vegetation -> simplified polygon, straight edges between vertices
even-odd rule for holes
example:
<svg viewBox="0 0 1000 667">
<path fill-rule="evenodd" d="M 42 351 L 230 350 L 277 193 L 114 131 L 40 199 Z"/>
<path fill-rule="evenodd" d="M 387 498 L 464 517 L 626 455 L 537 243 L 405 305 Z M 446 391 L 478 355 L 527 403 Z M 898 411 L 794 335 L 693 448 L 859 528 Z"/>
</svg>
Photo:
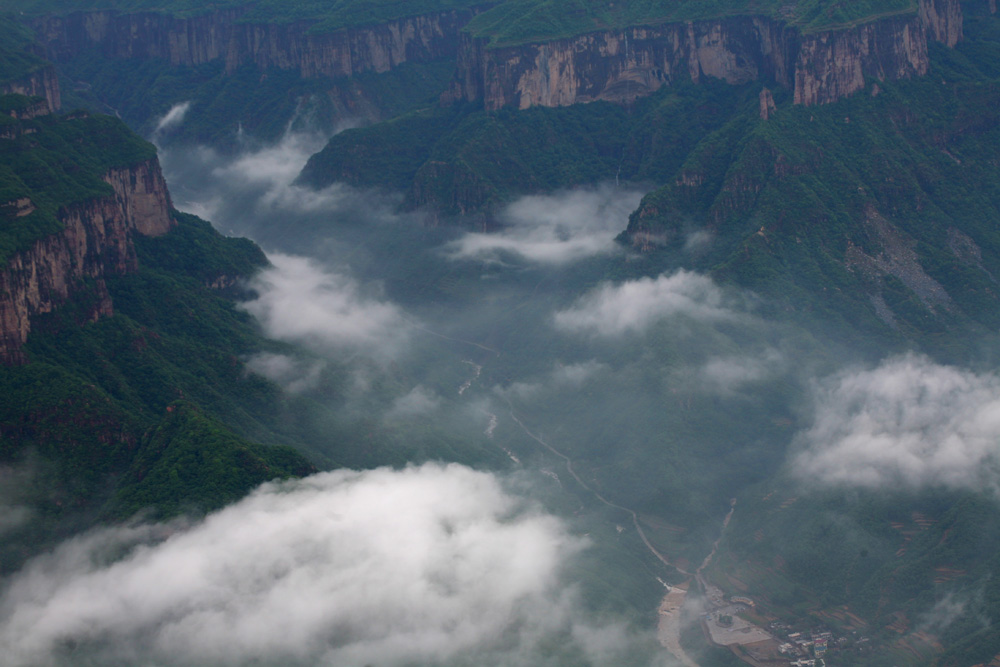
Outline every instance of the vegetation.
<svg viewBox="0 0 1000 667">
<path fill-rule="evenodd" d="M 666 22 L 717 18 L 734 15 L 765 15 L 783 19 L 808 31 L 840 27 L 887 15 L 915 12 L 915 0 L 867 0 L 849 3 L 832 0 L 798 0 L 791 2 L 775 0 L 647 0 L 611 3 L 600 0 L 505 0 L 496 4 L 480 0 L 342 0 L 335 2 L 272 0 L 224 0 L 207 5 L 191 0 L 88 0 L 73 4 L 72 11 L 111 9 L 124 12 L 152 11 L 179 16 L 191 16 L 221 9 L 244 9 L 240 20 L 251 22 L 277 22 L 310 21 L 314 32 L 327 32 L 434 12 L 494 5 L 474 18 L 468 29 L 476 37 L 488 39 L 493 46 L 505 46 L 533 41 L 557 39 L 595 31 Z M 10 8 L 34 14 L 66 12 L 68 6 L 61 0 L 12 0 Z"/>
<path fill-rule="evenodd" d="M 631 220 L 625 242 L 655 237 L 659 261 L 682 262 L 788 303 L 806 321 L 819 317 L 838 326 L 838 335 L 861 326 L 868 335 L 888 335 L 918 341 L 946 357 L 963 354 L 943 333 L 948 327 L 970 327 L 983 333 L 996 329 L 997 295 L 994 288 L 1000 237 L 995 233 L 1000 216 L 997 168 L 991 147 L 997 145 L 999 88 L 990 58 L 997 42 L 986 36 L 969 40 L 955 50 L 936 49 L 929 77 L 891 84 L 872 82 L 867 93 L 814 109 L 784 105 L 767 121 L 759 120 L 751 108 L 702 140 L 689 155 L 676 179 L 647 196 Z M 690 233 L 701 230 L 717 240 L 696 259 L 683 252 Z M 878 256 L 897 258 L 894 269 L 875 268 Z"/>
<path fill-rule="evenodd" d="M 961 359 L 978 345 L 944 333 L 951 328 L 986 335 L 1000 325 L 994 277 L 998 276 L 1000 176 L 990 148 L 998 143 L 1000 89 L 994 63 L 1000 49 L 993 18 L 966 21 L 967 39 L 956 49 L 933 47 L 933 69 L 929 77 L 892 83 L 872 82 L 865 93 L 814 109 L 792 105 L 787 91 L 775 90 L 778 109 L 767 122 L 758 117 L 760 83 L 737 88 L 719 83 L 680 82 L 628 107 L 602 102 L 551 109 L 485 111 L 461 107 L 424 109 L 381 124 L 340 133 L 306 165 L 299 180 L 317 187 L 338 181 L 405 191 L 408 207 L 426 207 L 441 215 L 487 220 L 513 196 L 602 181 L 664 183 L 645 198 L 621 241 L 645 247 L 645 268 L 692 267 L 760 292 L 804 324 L 822 321 L 830 338 L 876 339 L 890 346 L 918 345 L 947 359 Z M 891 245 L 893 257 L 914 256 L 891 271 L 874 268 Z M 689 242 L 695 232 L 713 241 L 691 254 Z"/>
<path fill-rule="evenodd" d="M 339 133 L 305 166 L 299 180 L 318 188 L 337 181 L 406 191 L 409 206 L 428 206 L 449 217 L 472 211 L 489 213 L 516 195 L 604 181 L 662 182 L 670 176 L 699 139 L 718 127 L 737 110 L 756 104 L 757 87 L 734 88 L 721 83 L 695 84 L 680 82 L 626 108 L 606 101 L 552 109 L 534 108 L 519 112 L 511 110 L 489 113 L 472 108 L 426 109 L 382 123 Z"/>
<path fill-rule="evenodd" d="M 162 60 L 114 60 L 94 49 L 62 65 L 63 72 L 72 80 L 88 81 L 88 89 L 64 92 L 65 104 L 109 112 L 112 108 L 131 126 L 162 143 L 201 143 L 225 150 L 244 148 L 247 141 L 273 142 L 281 138 L 288 129 L 334 131 L 344 118 L 393 117 L 434 101 L 452 76 L 453 62 L 408 63 L 382 74 L 371 72 L 331 80 L 305 79 L 291 70 L 270 69 L 267 74 L 250 64 L 226 73 L 222 61 L 195 66 L 173 66 Z M 156 122 L 180 101 L 191 104 L 182 124 L 158 133 Z"/>
<path fill-rule="evenodd" d="M 596 0 L 507 0 L 475 17 L 466 28 L 473 36 L 489 41 L 490 46 L 499 47 L 531 42 L 567 38 L 588 32 L 667 22 L 712 19 L 736 15 L 763 15 L 781 19 L 807 32 L 847 26 L 887 15 L 916 12 L 916 2 L 912 0 L 865 1 L 848 3 L 829 0 L 800 0 L 793 2 L 769 0 L 646 0 L 612 3 Z"/>
<path fill-rule="evenodd" d="M 313 30 L 317 32 L 330 32 L 341 29 L 379 23 L 428 13 L 467 8 L 484 4 L 484 0 L 337 0 L 333 2 L 318 0 L 293 1 L 287 0 L 220 0 L 207 5 L 196 0 L 86 0 L 68 5 L 62 0 L 11 0 L 10 9 L 35 14 L 93 10 L 113 10 L 123 12 L 158 12 L 183 17 L 200 15 L 219 10 L 240 9 L 242 21 L 253 22 L 284 23 L 298 21 L 314 22 Z"/>
<path fill-rule="evenodd" d="M 167 415 L 144 440 L 119 484 L 107 512 L 110 516 L 128 518 L 139 512 L 153 508 L 157 518 L 174 516 L 181 511 L 199 513 L 219 508 L 240 498 L 253 488 L 266 481 L 310 474 L 317 470 L 291 448 L 251 444 L 220 423 L 205 416 L 189 402 L 181 401 L 167 406 Z"/>
<path fill-rule="evenodd" d="M 943 643 L 942 665 L 984 664 L 1000 651 L 996 634 L 978 621 L 1000 611 L 1000 525 L 992 498 L 937 489 L 924 494 L 815 491 L 800 499 L 779 471 L 800 419 L 802 385 L 786 378 L 751 379 L 730 395 L 699 388 L 696 374 L 706 360 L 761 357 L 773 350 L 821 375 L 837 362 L 830 341 L 865 344 L 874 355 L 912 346 L 932 351 L 937 359 L 966 361 L 993 344 L 1000 324 L 1000 175 L 995 156 L 1000 140 L 1000 22 L 982 17 L 966 21 L 967 41 L 955 51 L 934 48 L 931 77 L 899 83 L 870 82 L 864 94 L 819 108 L 796 108 L 781 90 L 769 120 L 758 117 L 760 85 L 679 82 L 627 107 L 606 103 L 523 111 L 427 107 L 431 93 L 448 74 L 444 66 L 361 82 L 401 114 L 391 121 L 340 133 L 309 163 L 300 180 L 316 187 L 339 181 L 406 191 L 409 207 L 431 206 L 444 215 L 490 216 L 516 195 L 616 179 L 659 184 L 634 215 L 622 242 L 643 251 L 638 257 L 585 261 L 557 272 L 520 264 L 507 273 L 485 262 L 442 262 L 435 229 L 406 234 L 388 224 L 368 237 L 394 263 L 385 288 L 392 300 L 433 308 L 476 301 L 485 280 L 504 281 L 489 305 L 506 316 L 486 320 L 476 353 L 497 353 L 488 366 L 464 359 L 448 368 L 427 352 L 364 375 L 373 385 L 352 409 L 361 416 L 346 426 L 316 404 L 343 404 L 350 373 L 331 361 L 311 398 L 290 396 L 246 369 L 245 360 L 262 351 L 288 353 L 290 349 L 262 339 L 250 318 L 225 297 L 247 293 L 246 277 L 267 264 L 259 248 L 246 241 L 223 238 L 197 217 L 176 213 L 177 229 L 161 238 L 136 238 L 140 273 L 84 284 L 70 305 L 38 318 L 27 348 L 32 363 L 0 372 L 0 462 L 31 481 L 27 500 L 41 520 L 4 535 L 0 568 L 13 569 L 32 549 L 100 519 L 206 511 L 231 501 L 265 479 L 309 473 L 313 466 L 278 442 L 310 446 L 322 437 L 333 441 L 317 463 L 363 466 L 433 458 L 497 462 L 501 450 L 554 475 L 567 514 L 604 512 L 601 560 L 631 563 L 586 592 L 625 609 L 629 600 L 656 601 L 650 575 L 668 575 L 635 556 L 630 519 L 577 487 L 559 460 L 518 430 L 498 428 L 488 452 L 427 416 L 406 416 L 386 426 L 379 411 L 422 381 L 433 397 L 452 396 L 472 366 L 492 400 L 508 399 L 511 410 L 574 460 L 574 475 L 634 510 L 653 543 L 696 567 L 715 538 L 733 493 L 740 495 L 736 513 L 716 556 L 712 576 L 725 586 L 746 587 L 778 614 L 825 620 L 841 607 L 863 618 L 886 646 L 897 640 L 889 626 L 920 631 L 922 614 L 949 593 L 966 607 L 952 624 L 933 628 Z M 151 146 L 128 135 L 118 121 L 91 117 L 18 120 L 0 113 L 4 201 L 30 197 L 37 213 L 3 218 L 5 256 L 50 231 L 58 205 L 106 194 L 102 168 L 150 156 Z M 188 96 L 203 111 L 187 137 L 222 142 L 240 117 L 272 138 L 312 84 L 277 73 L 270 88 L 251 67 L 226 78 L 217 66 L 182 71 L 146 62 L 113 77 L 110 64 L 93 53 L 72 65 L 122 102 L 127 117 L 148 127 L 169 101 Z M 600 281 L 650 276 L 680 268 L 695 268 L 764 296 L 751 318 L 706 328 L 679 316 L 618 346 L 551 335 L 552 316 Z M 484 13 L 472 27 L 500 44 L 606 26 L 745 11 L 782 13 L 776 3 L 671 3 L 668 18 L 658 3 L 624 3 L 622 8 L 510 1 Z M 912 11 L 912 4 L 802 2 L 786 7 L 788 19 L 808 29 L 862 19 L 877 11 Z M 601 381 L 546 390 L 518 382 L 576 358 L 592 362 Z M 681 640 L 707 664 L 737 664 L 731 653 L 705 644 L 693 622 Z M 93 322 L 108 289 L 116 314 Z M 32 101 L 13 96 L 0 101 L 7 110 L 23 110 Z M 367 261 L 365 249 L 352 253 L 352 268 Z M 336 233 L 350 246 L 346 222 Z"/>
<path fill-rule="evenodd" d="M 138 239 L 139 274 L 108 279 L 107 285 L 116 313 L 93 322 L 96 306 L 104 297 L 97 283 L 85 283 L 67 305 L 37 318 L 27 348 L 29 364 L 0 369 L 0 390 L 6 398 L 0 405 L 0 464 L 22 472 L 31 482 L 25 503 L 41 518 L 7 537 L 0 568 L 12 567 L 38 547 L 98 518 L 127 518 L 141 509 L 163 516 L 214 509 L 237 498 L 267 479 L 304 474 L 315 469 L 298 453 L 273 443 L 295 441 L 295 434 L 280 436 L 282 404 L 278 388 L 246 371 L 239 357 L 262 344 L 248 316 L 235 309 L 232 302 L 204 286 L 225 276 L 232 281 L 260 267 L 265 260 L 259 249 L 245 240 L 221 238 L 205 221 L 178 213 L 178 228 L 163 237 Z"/>
<path fill-rule="evenodd" d="M 112 168 L 132 165 L 155 157 L 155 148 L 130 131 L 123 122 L 113 117 L 76 114 L 61 117 L 44 116 L 23 120 L 11 119 L 9 111 L 24 107 L 30 101 L 21 95 L 0 96 L 0 137 L 0 165 L 0 266 L 6 263 L 12 254 L 29 247 L 35 241 L 61 229 L 57 216 L 60 208 L 76 203 L 113 194 L 113 189 L 101 178 Z M 5 204 L 27 198 L 35 209 L 30 214 L 21 216 L 17 207 Z"/>
<path fill-rule="evenodd" d="M 30 29 L 23 25 L 11 14 L 0 12 L 0 86 L 13 81 L 19 81 L 34 72 L 48 65 L 44 60 L 28 52 L 27 47 L 33 42 L 33 35 Z"/>
<path fill-rule="evenodd" d="M 711 572 L 723 586 L 732 587 L 731 581 L 753 580 L 756 597 L 778 615 L 790 619 L 809 617 L 823 624 L 845 623 L 847 627 L 863 628 L 864 633 L 879 635 L 887 625 L 896 629 L 880 639 L 888 644 L 921 630 L 939 635 L 947 649 L 938 664 L 963 665 L 986 662 L 999 651 L 994 634 L 982 632 L 979 619 L 993 616 L 999 608 L 993 574 L 1000 565 L 996 558 L 1000 529 L 993 502 L 970 492 L 933 491 L 916 494 L 870 491 L 845 493 L 838 491 L 800 493 L 794 481 L 779 479 L 745 493 Z M 947 595 L 962 606 L 951 618 L 937 618 L 925 611 Z M 850 620 L 845 611 L 860 620 Z"/>
</svg>

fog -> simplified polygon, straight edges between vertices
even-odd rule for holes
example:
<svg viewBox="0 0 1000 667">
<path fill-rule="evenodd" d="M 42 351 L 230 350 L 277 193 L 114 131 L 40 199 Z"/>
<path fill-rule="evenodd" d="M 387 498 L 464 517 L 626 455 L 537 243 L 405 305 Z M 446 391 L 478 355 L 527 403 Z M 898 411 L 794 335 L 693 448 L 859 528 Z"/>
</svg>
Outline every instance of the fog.
<svg viewBox="0 0 1000 667">
<path fill-rule="evenodd" d="M 385 355 L 391 355 L 405 344 L 407 333 L 403 316 L 398 307 L 379 299 L 378 295 L 366 296 L 361 294 L 358 284 L 349 277 L 325 271 L 314 262 L 305 258 L 273 253 L 268 257 L 273 266 L 261 272 L 249 284 L 258 296 L 242 304 L 242 308 L 258 319 L 267 337 L 301 344 L 318 350 L 359 348 Z"/>
<path fill-rule="evenodd" d="M 512 254 L 532 261 L 559 264 L 590 256 L 621 252 L 613 238 L 625 229 L 629 215 L 639 204 L 644 191 L 635 189 L 621 189 L 605 184 L 595 188 L 572 190 L 546 195 L 523 196 L 502 209 L 498 217 L 502 227 L 494 233 L 469 233 L 447 245 L 447 251 L 452 258 L 502 261 L 505 254 Z"/>
<path fill-rule="evenodd" d="M 426 226 L 424 212 L 401 210 L 402 194 L 336 184 L 316 192 L 295 184 L 297 173 L 325 138 L 292 132 L 274 146 L 247 145 L 235 158 L 199 146 L 160 149 L 175 206 L 209 219 L 222 233 L 249 236 L 263 247 L 271 264 L 247 283 L 253 295 L 240 304 L 266 335 L 285 346 L 245 358 L 248 371 L 266 377 L 308 407 L 309 422 L 319 425 L 304 449 L 359 468 L 392 463 L 400 469 L 328 472 L 294 483 L 266 485 L 241 502 L 192 524 L 136 525 L 88 534 L 31 563 L 3 592 L 0 636 L 22 665 L 66 661 L 78 647 L 98 664 L 247 664 L 256 656 L 267 664 L 659 664 L 673 659 L 655 644 L 656 609 L 666 584 L 684 582 L 724 535 L 726 515 L 744 520 L 731 499 L 789 470 L 805 487 L 910 490 L 935 487 L 996 491 L 999 379 L 908 354 L 861 366 L 862 350 L 842 350 L 795 325 L 767 319 L 767 302 L 694 271 L 657 268 L 614 242 L 642 194 L 640 187 L 597 186 L 514 199 L 498 212 L 499 229 L 486 235 L 461 224 Z M 707 232 L 695 232 L 685 252 L 698 253 L 714 241 Z M 944 601 L 926 620 L 937 628 L 957 606 Z M 160 132 L 184 122 L 180 106 L 161 120 Z"/>
<path fill-rule="evenodd" d="M 645 278 L 614 285 L 607 284 L 581 297 L 573 307 L 555 314 L 555 324 L 560 329 L 609 337 L 644 330 L 655 322 L 672 317 L 686 317 L 704 320 L 724 319 L 735 315 L 723 305 L 722 291 L 708 278 L 688 271 L 680 271 L 671 275 L 662 275 L 655 279 Z"/>
<path fill-rule="evenodd" d="M 935 363 L 923 356 L 909 355 L 888 359 L 875 368 L 847 370 L 817 384 L 814 390 L 815 422 L 800 437 L 801 450 L 792 461 L 798 475 L 827 484 L 880 488 L 890 487 L 915 488 L 934 486 L 997 492 L 1000 488 L 1000 377 L 994 373 L 978 373 Z"/>
<path fill-rule="evenodd" d="M 603 630 L 582 634 L 565 620 L 557 623 L 564 635 L 591 638 L 573 645 L 597 663 L 609 650 L 599 638 L 631 635 L 645 665 L 655 625 L 648 615 L 664 592 L 658 578 L 678 576 L 644 542 L 626 511 L 664 493 L 677 498 L 665 509 L 680 530 L 677 541 L 658 541 L 660 552 L 700 560 L 720 530 L 734 473 L 687 438 L 703 426 L 711 430 L 703 439 L 707 448 L 728 447 L 737 459 L 757 455 L 759 440 L 738 435 L 748 424 L 771 419 L 771 415 L 741 417 L 756 407 L 759 384 L 788 373 L 779 349 L 784 335 L 755 316 L 752 296 L 721 288 L 708 277 L 689 271 L 610 277 L 614 267 L 633 261 L 627 249 L 614 242 L 641 196 L 641 189 L 605 185 L 514 199 L 498 213 L 499 228 L 487 235 L 459 226 L 427 226 L 421 211 L 402 211 L 400 193 L 368 191 L 337 184 L 316 192 L 298 187 L 294 177 L 316 145 L 308 136 L 290 136 L 278 144 L 228 159 L 202 148 L 172 148 L 162 153 L 164 168 L 178 207 L 208 217 L 223 232 L 250 236 L 263 246 L 272 264 L 248 285 L 257 296 L 241 304 L 269 337 L 304 348 L 305 356 L 269 353 L 248 359 L 248 367 L 298 395 L 312 396 L 329 409 L 329 441 L 311 444 L 334 460 L 343 460 L 343 443 L 359 440 L 388 454 L 461 460 L 522 475 L 519 493 L 536 498 L 563 520 L 571 542 L 591 534 L 590 546 L 576 556 L 559 555 L 570 567 L 582 604 L 550 614 L 553 619 L 601 617 Z M 702 397 L 733 402 L 733 418 L 724 420 L 690 407 Z M 754 478 L 782 464 L 780 453 L 751 468 Z M 705 488 L 686 497 L 678 495 L 693 479 L 702 479 Z M 676 473 L 679 459 L 689 470 L 689 479 Z"/>
<path fill-rule="evenodd" d="M 601 617 L 602 631 L 582 634 L 560 620 L 563 635 L 593 638 L 573 645 L 597 663 L 608 651 L 597 638 L 631 634 L 645 665 L 655 625 L 648 615 L 663 594 L 661 580 L 680 576 L 661 559 L 702 560 L 719 534 L 734 486 L 762 479 L 785 464 L 783 441 L 793 434 L 774 428 L 770 404 L 792 393 L 810 364 L 788 364 L 789 333 L 757 316 L 754 296 L 718 286 L 710 277 L 686 270 L 644 275 L 640 260 L 614 241 L 641 197 L 642 189 L 608 184 L 514 199 L 498 213 L 499 229 L 486 235 L 461 226 L 427 226 L 422 212 L 400 210 L 401 193 L 359 190 L 339 183 L 315 192 L 297 186 L 295 176 L 317 144 L 311 137 L 290 135 L 278 144 L 228 159 L 202 148 L 170 148 L 161 157 L 178 207 L 208 217 L 224 233 L 247 235 L 262 245 L 272 264 L 249 284 L 256 297 L 242 304 L 269 337 L 304 348 L 306 355 L 270 354 L 250 358 L 248 367 L 298 395 L 312 396 L 329 410 L 329 441 L 311 444 L 334 460 L 344 459 L 343 445 L 356 440 L 389 456 L 454 459 L 522 475 L 519 493 L 536 498 L 563 520 L 570 542 L 590 534 L 590 545 L 574 557 L 563 555 L 583 603 L 551 615 L 553 619 Z M 656 534 L 656 552 L 627 512 L 652 507 L 675 531 Z M 692 251 L 711 239 L 693 239 Z M 731 464 L 718 465 L 724 452 Z"/>
<path fill-rule="evenodd" d="M 71 664 L 261 664 L 390 665 L 465 662 L 473 655 L 492 664 L 546 664 L 545 653 L 588 654 L 594 664 L 612 665 L 628 653 L 628 631 L 581 614 L 573 587 L 561 579 L 563 565 L 588 546 L 584 539 L 569 534 L 562 522 L 509 493 L 495 476 L 459 466 L 427 465 L 400 470 L 336 471 L 289 482 L 266 484 L 243 500 L 193 524 L 137 525 L 104 529 L 70 540 L 49 556 L 38 559 L 12 580 L 0 599 L 0 638 L 6 665 Z"/>
</svg>

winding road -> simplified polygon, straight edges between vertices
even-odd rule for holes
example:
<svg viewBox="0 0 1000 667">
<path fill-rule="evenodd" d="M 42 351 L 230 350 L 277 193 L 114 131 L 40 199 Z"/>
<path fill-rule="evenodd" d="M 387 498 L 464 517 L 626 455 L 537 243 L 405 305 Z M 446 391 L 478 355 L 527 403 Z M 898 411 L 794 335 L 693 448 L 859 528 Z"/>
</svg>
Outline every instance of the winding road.
<svg viewBox="0 0 1000 667">
<path fill-rule="evenodd" d="M 665 565 L 687 576 L 696 578 L 700 586 L 704 587 L 700 572 L 710 561 L 721 538 L 714 543 L 712 551 L 694 575 L 672 563 L 659 551 L 653 546 L 639 523 L 637 512 L 607 499 L 583 480 L 574 470 L 572 459 L 555 448 L 530 430 L 517 416 L 508 398 L 509 417 L 522 429 L 524 433 L 551 453 L 564 461 L 568 472 L 579 485 L 607 506 L 628 513 L 643 543 L 652 554 Z M 657 630 L 657 638 L 660 644 L 679 660 L 685 667 L 700 667 L 685 651 L 680 644 L 681 610 L 688 592 L 681 588 L 673 587 L 660 580 L 668 590 L 659 607 L 659 620 Z M 723 529 L 727 526 L 735 507 L 735 499 L 723 523 Z"/>
</svg>

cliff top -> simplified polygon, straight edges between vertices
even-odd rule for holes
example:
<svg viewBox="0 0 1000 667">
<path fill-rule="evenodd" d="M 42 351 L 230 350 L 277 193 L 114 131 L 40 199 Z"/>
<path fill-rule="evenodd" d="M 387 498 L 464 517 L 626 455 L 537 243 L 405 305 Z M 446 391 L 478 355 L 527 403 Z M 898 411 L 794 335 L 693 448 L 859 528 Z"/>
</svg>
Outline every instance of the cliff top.
<svg viewBox="0 0 1000 667">
<path fill-rule="evenodd" d="M 31 100 L 19 95 L 0 95 L 0 229 L 0 267 L 14 254 L 30 246 L 36 240 L 58 231 L 61 227 L 56 216 L 61 206 L 112 194 L 111 187 L 101 179 L 111 169 L 140 163 L 155 157 L 155 147 L 131 132 L 123 122 L 113 117 L 76 114 L 61 117 L 48 115 L 18 121 L 9 114 L 24 107 Z"/>
<path fill-rule="evenodd" d="M 0 84 L 21 79 L 36 70 L 47 65 L 46 61 L 26 51 L 32 42 L 32 36 L 30 30 L 13 19 L 11 15 L 0 13 Z"/>
<path fill-rule="evenodd" d="M 70 2 L 66 0 L 11 0 L 7 4 L 13 9 L 32 15 L 41 14 L 62 14 L 81 11 L 113 10 L 123 12 L 156 12 L 182 17 L 196 16 L 219 10 L 242 10 L 241 20 L 249 22 L 284 23 L 299 21 L 314 22 L 313 32 L 331 32 L 341 29 L 384 22 L 423 14 L 489 4 L 489 0 L 220 0 L 208 3 L 197 0 L 81 0 Z"/>
<path fill-rule="evenodd" d="M 592 31 L 675 21 L 710 19 L 736 15 L 763 15 L 782 19 L 806 32 L 846 26 L 883 16 L 916 11 L 916 0 L 692 0 L 259 0 L 217 0 L 211 3 L 190 0 L 8 0 L 9 8 L 29 14 L 54 14 L 93 10 L 114 10 L 124 12 L 150 11 L 180 16 L 193 16 L 221 9 L 242 10 L 241 20 L 252 22 L 314 21 L 313 32 L 326 32 L 452 9 L 493 6 L 473 19 L 468 28 L 473 35 L 490 40 L 491 45 L 500 46 L 570 37 Z"/>
<path fill-rule="evenodd" d="M 915 13 L 917 9 L 917 0 L 857 0 L 850 2 L 839 0 L 508 0 L 475 17 L 466 29 L 476 37 L 490 40 L 490 47 L 506 46 L 571 37 L 589 32 L 679 21 L 714 19 L 740 15 L 762 15 L 782 20 L 807 32 L 847 27 L 886 16 Z"/>
</svg>

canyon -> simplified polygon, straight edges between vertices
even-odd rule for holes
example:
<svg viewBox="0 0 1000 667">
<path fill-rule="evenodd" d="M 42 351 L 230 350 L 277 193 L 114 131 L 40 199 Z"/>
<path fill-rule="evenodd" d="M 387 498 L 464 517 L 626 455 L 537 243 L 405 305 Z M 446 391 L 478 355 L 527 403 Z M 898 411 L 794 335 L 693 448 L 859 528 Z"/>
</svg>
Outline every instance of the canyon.
<svg viewBox="0 0 1000 667">
<path fill-rule="evenodd" d="M 109 186 L 107 196 L 76 202 L 60 208 L 56 216 L 63 230 L 38 240 L 9 258 L 0 272 L 0 361 L 11 365 L 26 361 L 22 349 L 31 329 L 33 316 L 52 311 L 89 282 L 97 295 L 89 318 L 94 319 L 114 312 L 104 280 L 109 276 L 134 272 L 137 266 L 133 235 L 158 236 L 167 233 L 173 226 L 170 198 L 158 161 L 154 158 L 108 170 L 101 179 Z M 15 219 L 31 215 L 37 209 L 29 197 L 21 197 L 0 205 L 0 211 Z M 47 105 L 43 113 L 34 104 L 26 118 L 34 118 L 52 111 Z M 19 128 L 23 134 L 37 134 L 38 127 Z M 56 82 L 50 90 L 54 99 L 58 99 L 58 86 Z M 58 122 L 72 123 L 77 119 L 68 115 Z M 11 138 L 20 133 L 12 131 Z"/>
<path fill-rule="evenodd" d="M 962 11 L 958 0 L 921 0 L 918 13 L 890 16 L 840 29 L 805 34 L 780 20 L 758 16 L 738 16 L 716 20 L 634 27 L 616 31 L 601 31 L 546 43 L 490 48 L 483 41 L 463 37 L 456 77 L 447 99 L 481 100 L 487 109 L 551 107 L 601 100 L 628 103 L 686 76 L 697 83 L 702 77 L 714 77 L 735 85 L 763 79 L 793 90 L 795 104 L 812 105 L 831 103 L 865 88 L 866 79 L 895 80 L 926 74 L 928 65 L 928 43 L 935 40 L 952 48 L 962 37 Z"/>
<path fill-rule="evenodd" d="M 499 47 L 464 30 L 477 9 L 445 11 L 330 32 L 315 32 L 308 21 L 269 24 L 246 21 L 244 9 L 220 10 L 189 18 L 156 13 L 82 12 L 37 18 L 32 22 L 46 56 L 60 63 L 94 50 L 111 59 L 160 59 L 178 67 L 221 62 L 230 73 L 247 64 L 262 70 L 288 70 L 308 79 L 337 79 L 367 72 L 386 73 L 405 63 L 455 61 L 453 84 L 441 97 L 443 105 L 461 100 L 483 104 L 487 110 L 562 106 L 599 100 L 628 103 L 682 78 L 714 77 L 735 85 L 761 79 L 792 90 L 796 104 L 813 105 L 830 103 L 864 89 L 866 80 L 896 80 L 926 74 L 930 41 L 952 46 L 963 38 L 960 0 L 920 0 L 914 12 L 874 17 L 858 24 L 809 33 L 780 19 L 751 15 L 593 31 L 576 37 Z"/>
</svg>

